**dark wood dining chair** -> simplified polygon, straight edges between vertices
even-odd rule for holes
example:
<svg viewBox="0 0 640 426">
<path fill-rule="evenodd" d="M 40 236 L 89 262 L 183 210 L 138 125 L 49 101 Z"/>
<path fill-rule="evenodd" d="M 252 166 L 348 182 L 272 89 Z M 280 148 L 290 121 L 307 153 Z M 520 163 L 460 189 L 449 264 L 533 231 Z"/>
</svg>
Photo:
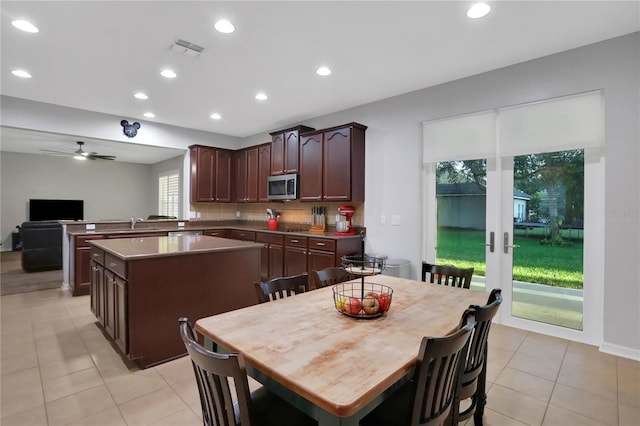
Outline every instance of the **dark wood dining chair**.
<svg viewBox="0 0 640 426">
<path fill-rule="evenodd" d="M 301 425 L 317 425 L 317 422 L 262 386 L 250 394 L 244 358 L 241 353 L 230 353 L 222 354 L 208 350 L 197 342 L 195 331 L 187 318 L 179 318 L 179 331 L 184 344 L 191 359 L 199 392 L 204 426 L 210 426 L 263 425 L 267 426 L 284 425 L 296 426 Z M 234 386 L 230 386 L 229 379 L 233 379 Z M 237 402 L 232 401 L 234 393 Z"/>
<path fill-rule="evenodd" d="M 474 415 L 474 425 L 479 426 L 483 424 L 482 419 L 486 402 L 486 389 L 487 345 L 491 324 L 502 302 L 501 289 L 492 289 L 486 306 L 471 305 L 463 314 L 460 323 L 460 328 L 464 327 L 470 322 L 475 324 L 471 337 L 466 359 L 460 375 L 460 387 L 454 401 L 452 412 L 452 425 L 456 425 Z M 460 411 L 461 402 L 470 398 L 470 404 L 464 410 Z"/>
<path fill-rule="evenodd" d="M 428 263 L 424 261 L 422 263 L 422 281 L 426 282 L 427 274 L 430 274 L 429 282 L 447 286 L 469 289 L 474 269 L 475 268 L 459 268 L 452 265 L 437 265 Z"/>
<path fill-rule="evenodd" d="M 313 270 L 311 274 L 312 282 L 312 288 L 316 289 L 334 285 L 343 282 L 351 280 L 355 278 L 351 273 L 340 267 L 330 267 L 317 271 Z"/>
<path fill-rule="evenodd" d="M 308 275 L 306 272 L 301 274 L 292 276 L 275 278 L 268 281 L 255 283 L 254 284 L 259 303 L 263 303 L 305 292 L 308 290 Z"/>
<path fill-rule="evenodd" d="M 451 419 L 451 413 L 456 392 L 459 385 L 458 377 L 464 361 L 473 327 L 473 324 L 467 324 L 456 332 L 444 337 L 424 337 L 421 343 L 417 360 L 415 373 L 413 378 L 361 420 L 360 425 L 365 426 L 391 425 L 398 426 L 410 425 L 415 426 L 441 426 Z"/>
</svg>

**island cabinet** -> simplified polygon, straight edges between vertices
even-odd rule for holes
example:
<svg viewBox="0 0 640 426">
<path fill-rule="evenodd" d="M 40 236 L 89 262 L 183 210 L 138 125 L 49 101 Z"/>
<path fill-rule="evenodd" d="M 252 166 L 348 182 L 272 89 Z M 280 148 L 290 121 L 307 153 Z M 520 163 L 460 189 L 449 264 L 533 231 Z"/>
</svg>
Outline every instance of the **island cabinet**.
<svg viewBox="0 0 640 426">
<path fill-rule="evenodd" d="M 90 278 L 92 273 L 90 265 L 91 256 L 96 256 L 90 250 L 91 248 L 89 242 L 95 240 L 118 238 L 137 238 L 161 236 L 166 236 L 168 231 L 159 231 L 137 232 L 119 232 L 111 234 L 106 234 L 80 235 L 74 237 L 73 264 L 72 275 L 70 279 L 72 294 L 74 296 L 86 295 L 90 293 Z"/>
<path fill-rule="evenodd" d="M 299 170 L 298 166 L 299 162 L 299 146 L 300 134 L 314 130 L 313 128 L 303 125 L 270 133 L 272 137 L 271 148 L 270 175 L 280 175 L 284 174 L 297 173 Z"/>
<path fill-rule="evenodd" d="M 92 242 L 94 251 L 100 254 L 92 264 L 103 273 L 92 273 L 91 288 L 91 309 L 102 325 L 106 335 L 114 342 L 123 354 L 143 368 L 148 367 L 183 356 L 187 352 L 177 330 L 177 318 L 186 317 L 193 320 L 252 305 L 258 302 L 252 283 L 260 280 L 260 244 L 198 235 L 182 236 L 100 240 Z"/>
<path fill-rule="evenodd" d="M 90 291 L 90 282 L 91 274 L 90 261 L 92 256 L 89 241 L 104 238 L 102 235 L 93 235 L 89 236 L 76 236 L 74 239 L 74 263 L 72 285 L 72 296 L 87 295 Z"/>
<path fill-rule="evenodd" d="M 232 180 L 231 172 L 232 168 L 232 157 L 233 151 L 229 150 L 206 146 L 198 145 L 190 145 L 191 183 L 191 202 L 232 202 L 232 188 L 231 184 Z"/>
<path fill-rule="evenodd" d="M 261 280 L 265 281 L 274 278 L 284 276 L 283 272 L 284 260 L 284 239 L 283 235 L 270 233 L 257 232 L 255 241 L 263 244 L 261 251 Z"/>
<path fill-rule="evenodd" d="M 356 123 L 345 124 L 345 125 L 305 134 L 301 137 L 300 146 L 300 201 L 364 201 L 364 190 L 365 134 L 366 126 Z"/>
</svg>

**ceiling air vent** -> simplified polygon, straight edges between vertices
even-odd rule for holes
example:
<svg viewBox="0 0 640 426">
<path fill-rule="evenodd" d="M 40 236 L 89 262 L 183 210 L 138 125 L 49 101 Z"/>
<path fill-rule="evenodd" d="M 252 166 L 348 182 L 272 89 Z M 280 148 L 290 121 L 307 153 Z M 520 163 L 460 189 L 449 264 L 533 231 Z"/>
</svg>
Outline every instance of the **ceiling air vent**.
<svg viewBox="0 0 640 426">
<path fill-rule="evenodd" d="M 203 47 L 187 41 L 182 39 L 178 39 L 171 45 L 171 49 L 186 55 L 193 56 L 198 56 L 204 49 Z"/>
</svg>

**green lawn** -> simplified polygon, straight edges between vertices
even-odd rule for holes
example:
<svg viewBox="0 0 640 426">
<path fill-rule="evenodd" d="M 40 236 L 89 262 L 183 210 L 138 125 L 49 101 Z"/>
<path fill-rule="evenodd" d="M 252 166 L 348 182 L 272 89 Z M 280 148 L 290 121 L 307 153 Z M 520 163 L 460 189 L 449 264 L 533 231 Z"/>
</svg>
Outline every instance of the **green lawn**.
<svg viewBox="0 0 640 426">
<path fill-rule="evenodd" d="M 574 236 L 570 245 L 561 247 L 540 245 L 543 229 L 528 230 L 528 236 L 522 231 L 517 231 L 515 238 L 515 244 L 521 246 L 514 251 L 514 257 L 513 280 L 544 284 L 560 287 L 583 289 L 583 240 Z M 484 276 L 486 271 L 485 260 L 485 232 L 480 230 L 469 230 L 457 228 L 438 228 L 437 263 L 442 264 L 450 263 L 460 267 L 474 267 L 474 274 Z M 496 251 L 502 252 L 503 248 L 501 238 L 496 237 Z"/>
</svg>

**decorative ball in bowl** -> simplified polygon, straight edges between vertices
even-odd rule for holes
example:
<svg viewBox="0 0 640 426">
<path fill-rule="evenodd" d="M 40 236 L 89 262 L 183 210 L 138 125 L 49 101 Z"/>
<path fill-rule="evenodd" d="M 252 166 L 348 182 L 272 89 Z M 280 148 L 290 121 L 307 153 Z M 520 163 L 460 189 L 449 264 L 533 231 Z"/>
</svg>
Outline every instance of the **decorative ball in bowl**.
<svg viewBox="0 0 640 426">
<path fill-rule="evenodd" d="M 341 261 L 343 269 L 344 269 L 353 275 L 360 276 L 367 276 L 380 274 L 385 266 L 385 258 L 374 257 L 365 255 L 353 255 L 351 256 L 342 256 Z"/>
<path fill-rule="evenodd" d="M 374 318 L 382 315 L 389 310 L 392 298 L 393 289 L 385 285 L 374 283 L 355 281 L 336 284 L 332 289 L 333 293 L 334 305 L 337 310 L 345 315 L 356 318 Z"/>
</svg>

